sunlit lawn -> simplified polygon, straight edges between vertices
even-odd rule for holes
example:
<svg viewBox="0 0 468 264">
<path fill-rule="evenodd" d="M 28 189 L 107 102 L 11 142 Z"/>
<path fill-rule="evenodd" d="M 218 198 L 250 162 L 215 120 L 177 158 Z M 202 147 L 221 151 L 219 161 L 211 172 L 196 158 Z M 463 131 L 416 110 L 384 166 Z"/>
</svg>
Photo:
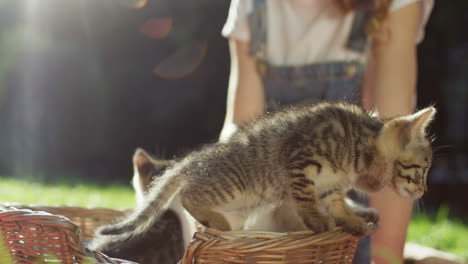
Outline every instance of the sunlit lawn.
<svg viewBox="0 0 468 264">
<path fill-rule="evenodd" d="M 468 226 L 463 224 L 461 220 L 453 220 L 448 218 L 447 215 L 448 209 L 444 207 L 439 210 L 436 217 L 430 218 L 422 214 L 416 214 L 413 218 L 408 233 L 408 240 L 416 243 L 452 253 L 463 258 L 466 261 L 468 261 Z"/>
<path fill-rule="evenodd" d="M 26 204 L 55 205 L 69 205 L 87 207 L 105 207 L 119 209 L 131 208 L 135 205 L 134 192 L 130 185 L 126 186 L 120 185 L 101 186 L 87 182 L 71 184 L 49 184 L 45 185 L 23 181 L 0 177 L 0 202 L 12 202 Z"/>
<path fill-rule="evenodd" d="M 25 204 L 56 205 L 68 205 L 88 207 L 105 207 L 119 209 L 134 207 L 134 194 L 130 185 L 126 186 L 120 185 L 100 186 L 92 183 L 44 185 L 0 177 L 0 202 L 13 202 Z M 417 214 L 414 216 L 409 229 L 408 240 L 420 244 L 435 248 L 455 254 L 468 260 L 468 226 L 462 224 L 461 221 L 447 219 L 447 209 L 441 209 L 436 217 L 431 218 L 423 214 Z"/>
</svg>

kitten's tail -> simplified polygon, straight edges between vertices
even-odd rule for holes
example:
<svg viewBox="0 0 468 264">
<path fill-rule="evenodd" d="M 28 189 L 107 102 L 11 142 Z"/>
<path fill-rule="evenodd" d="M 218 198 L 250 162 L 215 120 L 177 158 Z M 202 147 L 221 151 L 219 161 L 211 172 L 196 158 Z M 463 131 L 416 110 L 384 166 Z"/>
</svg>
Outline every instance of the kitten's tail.
<svg viewBox="0 0 468 264">
<path fill-rule="evenodd" d="M 185 176 L 181 171 L 180 167 L 177 166 L 167 171 L 162 175 L 157 184 L 148 194 L 145 201 L 131 214 L 122 221 L 112 225 L 104 227 L 98 230 L 98 233 L 105 235 L 115 235 L 130 232 L 137 234 L 144 232 L 158 220 L 159 218 L 171 204 L 173 199 L 176 197 L 185 181 Z"/>
</svg>

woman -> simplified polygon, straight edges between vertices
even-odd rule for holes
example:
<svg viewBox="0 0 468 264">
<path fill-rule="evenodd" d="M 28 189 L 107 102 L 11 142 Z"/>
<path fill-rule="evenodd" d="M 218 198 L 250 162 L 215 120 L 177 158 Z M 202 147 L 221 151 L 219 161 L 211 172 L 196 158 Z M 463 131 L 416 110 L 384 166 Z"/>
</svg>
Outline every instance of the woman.
<svg viewBox="0 0 468 264">
<path fill-rule="evenodd" d="M 258 0 L 232 0 L 228 18 L 223 30 L 223 35 L 229 38 L 231 57 L 231 71 L 229 85 L 226 120 L 219 140 L 227 139 L 238 126 L 242 126 L 268 111 L 273 111 L 286 105 L 322 100 L 345 100 L 362 103 L 367 109 L 376 108 L 383 118 L 412 113 L 414 109 L 416 82 L 416 46 L 422 40 L 424 27 L 433 4 L 431 0 Z M 404 242 L 412 210 L 412 203 L 399 197 L 390 190 L 384 190 L 371 198 L 370 205 L 380 212 L 380 229 L 372 238 L 372 260 L 377 264 L 402 262 Z M 358 253 L 354 263 L 369 263 L 369 258 Z"/>
</svg>

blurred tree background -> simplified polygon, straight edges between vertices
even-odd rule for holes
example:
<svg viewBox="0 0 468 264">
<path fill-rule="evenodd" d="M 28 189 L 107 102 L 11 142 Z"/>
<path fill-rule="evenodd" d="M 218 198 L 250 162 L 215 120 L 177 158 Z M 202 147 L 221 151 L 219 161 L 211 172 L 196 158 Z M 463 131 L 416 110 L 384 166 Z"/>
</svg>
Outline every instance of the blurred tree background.
<svg viewBox="0 0 468 264">
<path fill-rule="evenodd" d="M 222 126 L 224 116 L 229 68 L 229 58 L 227 42 L 220 33 L 228 12 L 229 0 L 152 0 L 0 0 L 0 175 L 46 181 L 53 181 L 65 178 L 128 183 L 132 174 L 131 157 L 136 147 L 142 147 L 164 158 L 180 155 L 202 144 L 215 141 Z M 450 203 L 453 214 L 467 214 L 465 191 L 468 181 L 468 66 L 468 1 L 464 0 L 437 1 L 427 27 L 424 41 L 419 47 L 418 107 L 435 104 L 439 111 L 432 131 L 437 137 L 435 146 L 448 146 L 438 151 L 430 177 L 430 190 L 424 201 L 426 208 L 436 208 L 442 203 Z"/>
<path fill-rule="evenodd" d="M 127 183 L 131 174 L 131 157 L 135 148 L 140 147 L 170 157 L 204 142 L 215 140 L 223 121 L 229 63 L 227 45 L 220 33 L 230 3 L 223 1 L 196 1 L 70 0 L 22 0 L 18 1 L 0 0 L 0 123 L 3 127 L 0 131 L 0 174 L 48 179 L 56 177 L 81 177 L 93 179 L 123 180 Z"/>
</svg>

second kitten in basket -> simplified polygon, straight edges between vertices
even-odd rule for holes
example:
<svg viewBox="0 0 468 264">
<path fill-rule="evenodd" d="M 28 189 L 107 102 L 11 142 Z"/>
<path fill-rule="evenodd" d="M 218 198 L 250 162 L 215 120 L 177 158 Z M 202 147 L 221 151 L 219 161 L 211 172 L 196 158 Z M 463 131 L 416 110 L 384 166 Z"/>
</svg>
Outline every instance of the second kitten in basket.
<svg viewBox="0 0 468 264">
<path fill-rule="evenodd" d="M 157 181 L 166 169 L 174 165 L 174 161 L 170 160 L 166 160 L 158 159 L 154 158 L 142 148 L 138 148 L 135 152 L 132 159 L 133 163 L 133 170 L 134 172 L 132 180 L 132 185 L 135 191 L 136 199 L 138 205 L 144 201 L 145 197 L 148 192 L 153 181 Z"/>
<path fill-rule="evenodd" d="M 248 229 L 252 218 L 266 216 L 288 215 L 287 228 L 291 231 L 309 228 L 317 232 L 329 231 L 339 224 L 346 232 L 362 236 L 369 228 L 367 221 L 351 210 L 344 200 L 345 192 L 352 187 L 367 193 L 376 192 L 388 185 L 404 198 L 417 199 L 425 192 L 427 172 L 432 162 L 431 143 L 425 132 L 435 113 L 435 109 L 430 107 L 411 115 L 384 120 L 366 112 L 358 106 L 342 103 L 322 103 L 309 107 L 291 108 L 263 118 L 247 126 L 233 135 L 227 142 L 212 144 L 193 152 L 166 171 L 148 195 L 144 204 L 122 222 L 100 231 L 104 234 L 118 234 L 128 232 L 138 234 L 147 230 L 148 226 L 155 222 L 173 200 L 181 201 L 187 211 L 204 225 L 222 230 Z"/>
<path fill-rule="evenodd" d="M 136 194 L 137 206 L 142 205 L 150 189 L 154 185 L 156 185 L 164 171 L 175 164 L 175 160 L 166 160 L 153 158 L 152 156 L 142 149 L 138 148 L 133 156 L 134 174 L 132 180 L 132 184 Z M 181 226 L 184 245 L 187 245 L 191 240 L 196 229 L 197 222 L 188 214 L 180 202 L 177 199 L 171 202 L 170 210 L 177 214 Z"/>
<path fill-rule="evenodd" d="M 116 235 L 107 235 L 101 234 L 98 230 L 88 248 L 102 252 L 107 255 L 112 257 L 129 260 L 142 264 L 172 264 L 176 263 L 181 259 L 188 240 L 191 239 L 192 234 L 190 233 L 183 236 L 183 226 L 192 223 L 185 219 L 180 218 L 179 212 L 181 207 L 176 205 L 170 208 L 144 232 L 139 234 L 132 234 L 128 233 Z M 134 173 L 132 181 L 136 195 L 137 205 L 143 202 L 152 181 L 157 181 L 159 176 L 169 167 L 174 163 L 169 161 L 155 159 L 142 149 L 137 149 L 133 157 L 133 163 Z M 112 224 L 107 226 L 112 227 Z"/>
</svg>

